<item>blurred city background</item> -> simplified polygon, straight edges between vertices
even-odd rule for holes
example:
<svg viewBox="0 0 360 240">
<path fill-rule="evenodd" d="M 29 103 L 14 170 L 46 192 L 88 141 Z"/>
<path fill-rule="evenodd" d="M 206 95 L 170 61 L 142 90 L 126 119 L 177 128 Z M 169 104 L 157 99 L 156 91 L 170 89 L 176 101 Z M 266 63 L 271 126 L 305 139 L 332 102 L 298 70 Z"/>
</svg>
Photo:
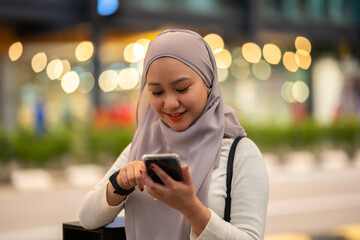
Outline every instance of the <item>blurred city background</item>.
<svg viewBox="0 0 360 240">
<path fill-rule="evenodd" d="M 270 182 L 270 195 L 265 239 L 360 239 L 360 0 L 122 0 L 0 0 L 0 239 L 62 239 L 62 222 L 76 221 L 81 197 L 99 180 L 132 138 L 135 127 L 135 111 L 144 55 L 148 44 L 157 34 L 168 28 L 184 28 L 196 31 L 210 44 L 217 62 L 220 85 L 225 103 L 238 111 L 240 121 L 262 152 L 268 169 Z"/>
</svg>

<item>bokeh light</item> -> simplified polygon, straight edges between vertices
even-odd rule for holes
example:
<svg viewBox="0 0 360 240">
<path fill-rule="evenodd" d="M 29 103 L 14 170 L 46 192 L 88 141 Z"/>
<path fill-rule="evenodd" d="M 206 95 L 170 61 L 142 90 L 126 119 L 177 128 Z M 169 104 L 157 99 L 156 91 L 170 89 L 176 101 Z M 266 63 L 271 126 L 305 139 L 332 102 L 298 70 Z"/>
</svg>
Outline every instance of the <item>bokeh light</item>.
<svg viewBox="0 0 360 240">
<path fill-rule="evenodd" d="M 47 57 L 45 53 L 44 52 L 40 52 L 36 54 L 35 54 L 32 59 L 31 61 L 31 65 L 34 72 L 37 73 L 38 73 L 44 70 L 46 66 L 47 62 Z"/>
<path fill-rule="evenodd" d="M 63 72 L 63 65 L 60 59 L 55 59 L 51 61 L 50 61 L 47 66 L 46 70 L 48 77 L 52 80 L 54 80 L 61 76 L 61 75 Z"/>
<path fill-rule="evenodd" d="M 18 42 L 13 43 L 9 48 L 8 55 L 9 53 L 9 57 L 11 61 L 15 61 L 19 59 L 21 56 L 23 51 L 23 47 L 22 43 L 18 41 Z"/>
<path fill-rule="evenodd" d="M 249 42 L 250 43 L 245 43 L 242 48 L 242 52 L 244 57 L 248 62 L 252 63 L 256 63 L 260 61 L 261 57 L 261 50 L 259 46 L 255 43 Z"/>
<path fill-rule="evenodd" d="M 309 88 L 306 83 L 305 83 L 301 81 L 289 82 L 291 81 L 286 81 L 282 86 L 281 91 L 281 95 L 284 100 L 289 103 L 299 102 L 302 103 L 306 101 L 308 99 L 309 95 Z"/>
<path fill-rule="evenodd" d="M 250 74 L 250 63 L 245 60 L 241 58 L 236 58 L 238 59 L 234 59 L 230 68 L 231 73 L 237 78 L 242 79 L 243 79 L 249 76 Z"/>
<path fill-rule="evenodd" d="M 145 47 L 138 43 L 131 43 L 127 45 L 124 50 L 124 57 L 125 61 L 132 63 L 137 62 L 144 58 L 145 54 Z"/>
<path fill-rule="evenodd" d="M 65 74 L 61 80 L 61 86 L 63 90 L 67 93 L 71 93 L 73 92 L 79 87 L 80 81 L 79 75 L 74 71 L 70 71 Z"/>
<path fill-rule="evenodd" d="M 224 42 L 222 38 L 222 37 L 217 34 L 213 33 L 209 34 L 204 37 L 204 40 L 208 43 L 210 47 L 214 54 L 215 53 L 220 52 L 224 47 Z"/>
<path fill-rule="evenodd" d="M 107 71 L 102 72 L 100 76 L 99 77 L 99 86 L 103 92 L 110 92 L 114 90 L 115 90 L 118 85 L 118 75 L 116 71 L 114 70 L 105 70 Z"/>
<path fill-rule="evenodd" d="M 80 77 L 80 79 L 79 92 L 85 94 L 90 92 L 93 88 L 95 83 L 95 79 L 92 73 L 90 72 L 83 72 L 85 73 L 81 73 L 79 77 Z"/>
<path fill-rule="evenodd" d="M 217 67 L 221 69 L 225 69 L 230 67 L 232 62 L 232 58 L 230 52 L 226 49 L 222 49 L 222 50 L 215 53 L 214 54 L 215 59 L 216 61 Z"/>
<path fill-rule="evenodd" d="M 139 82 L 140 77 L 138 72 L 136 69 L 132 68 L 126 68 L 122 70 L 119 73 L 118 83 L 120 87 L 124 90 L 129 90 L 135 88 L 135 87 Z"/>
<path fill-rule="evenodd" d="M 70 72 L 71 68 L 71 65 L 69 61 L 65 59 L 63 60 L 61 60 L 62 66 L 63 66 L 63 70 L 59 77 L 56 79 L 61 80 L 64 75 L 69 72 Z"/>
<path fill-rule="evenodd" d="M 86 61 L 90 59 L 92 56 L 94 51 L 94 47 L 92 43 L 93 42 L 88 41 L 84 41 L 80 43 L 76 46 L 75 53 L 76 59 L 80 62 Z"/>
<path fill-rule="evenodd" d="M 286 233 L 274 234 L 266 235 L 264 238 L 264 240 L 310 240 L 312 239 L 308 234 L 300 233 L 284 232 Z"/>
<path fill-rule="evenodd" d="M 295 53 L 288 51 L 284 53 L 283 58 L 283 64 L 288 71 L 292 72 L 296 72 L 298 70 L 299 66 L 298 64 L 299 60 L 295 59 L 297 58 L 295 54 Z"/>
<path fill-rule="evenodd" d="M 295 40 L 295 45 L 296 49 L 302 53 L 304 55 L 306 55 L 306 53 L 310 54 L 311 50 L 311 45 L 310 41 L 306 38 L 301 36 L 298 36 Z"/>
<path fill-rule="evenodd" d="M 265 44 L 263 48 L 263 55 L 265 60 L 269 63 L 275 65 L 279 63 L 281 59 L 281 52 L 279 47 L 274 44 Z"/>
<path fill-rule="evenodd" d="M 309 53 L 305 52 L 305 56 L 304 53 L 303 55 L 304 51 L 298 51 L 300 50 L 296 51 L 296 55 L 298 62 L 300 68 L 304 69 L 308 69 L 310 66 L 312 61 L 311 56 Z"/>
<path fill-rule="evenodd" d="M 252 71 L 255 76 L 259 79 L 262 80 L 266 80 L 270 77 L 271 73 L 271 66 L 265 60 L 261 60 L 257 63 L 252 64 Z"/>
<path fill-rule="evenodd" d="M 281 89 L 281 95 L 284 100 L 289 103 L 294 103 L 295 101 L 295 99 L 293 95 L 293 87 L 294 83 L 289 81 L 285 81 L 282 86 Z"/>
<path fill-rule="evenodd" d="M 118 8 L 119 4 L 119 0 L 98 0 L 97 3 L 97 10 L 98 14 L 102 15 L 103 16 L 107 16 L 112 14 L 115 13 Z"/>
<path fill-rule="evenodd" d="M 297 81 L 293 84 L 292 88 L 292 92 L 293 96 L 296 101 L 301 103 L 306 101 L 308 99 L 309 95 L 309 89 L 307 85 L 303 82 L 301 81 Z"/>
<path fill-rule="evenodd" d="M 227 68 L 222 69 L 219 68 L 217 69 L 218 73 L 218 80 L 219 82 L 223 82 L 227 80 L 229 72 L 229 69 Z"/>
<path fill-rule="evenodd" d="M 150 43 L 150 40 L 146 38 L 142 38 L 138 39 L 135 43 L 140 44 L 142 47 L 143 45 L 144 51 L 145 54 L 147 50 Z"/>
</svg>

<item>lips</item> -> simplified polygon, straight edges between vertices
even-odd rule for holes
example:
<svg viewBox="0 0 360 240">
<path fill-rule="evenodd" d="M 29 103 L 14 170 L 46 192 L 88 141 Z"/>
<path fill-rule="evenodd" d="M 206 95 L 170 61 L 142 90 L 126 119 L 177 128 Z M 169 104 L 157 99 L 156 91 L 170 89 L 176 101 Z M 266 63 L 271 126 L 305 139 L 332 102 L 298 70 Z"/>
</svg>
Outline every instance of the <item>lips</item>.
<svg viewBox="0 0 360 240">
<path fill-rule="evenodd" d="M 174 121 L 179 120 L 183 117 L 186 112 L 186 111 L 179 113 L 170 113 L 172 114 L 166 113 L 167 115 L 170 119 L 170 120 Z"/>
</svg>

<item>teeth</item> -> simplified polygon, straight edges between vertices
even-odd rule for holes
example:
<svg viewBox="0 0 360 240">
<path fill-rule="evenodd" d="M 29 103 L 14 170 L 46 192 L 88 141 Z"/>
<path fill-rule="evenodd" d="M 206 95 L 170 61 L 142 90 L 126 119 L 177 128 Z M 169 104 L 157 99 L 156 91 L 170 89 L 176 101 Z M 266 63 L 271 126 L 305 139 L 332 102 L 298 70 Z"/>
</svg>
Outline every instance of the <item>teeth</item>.
<svg viewBox="0 0 360 240">
<path fill-rule="evenodd" d="M 181 115 L 183 113 L 179 113 L 179 114 L 172 115 L 174 114 L 168 114 L 171 116 L 175 117 Z"/>
</svg>

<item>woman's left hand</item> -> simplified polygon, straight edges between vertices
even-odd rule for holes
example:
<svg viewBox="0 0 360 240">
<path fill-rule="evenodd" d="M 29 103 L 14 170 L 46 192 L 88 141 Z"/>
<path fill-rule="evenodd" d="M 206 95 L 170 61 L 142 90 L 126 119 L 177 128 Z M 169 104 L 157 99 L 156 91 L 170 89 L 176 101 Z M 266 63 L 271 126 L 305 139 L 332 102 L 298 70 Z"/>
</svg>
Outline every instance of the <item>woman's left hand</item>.
<svg viewBox="0 0 360 240">
<path fill-rule="evenodd" d="M 156 199 L 176 209 L 184 214 L 187 209 L 188 210 L 195 205 L 194 203 L 198 200 L 196 196 L 194 187 L 192 179 L 188 169 L 188 165 L 183 165 L 181 168 L 183 177 L 183 181 L 177 181 L 173 179 L 156 164 L 150 164 L 153 170 L 159 177 L 163 181 L 164 185 L 156 183 L 147 175 L 143 173 L 143 177 L 146 187 L 147 192 Z"/>
</svg>

